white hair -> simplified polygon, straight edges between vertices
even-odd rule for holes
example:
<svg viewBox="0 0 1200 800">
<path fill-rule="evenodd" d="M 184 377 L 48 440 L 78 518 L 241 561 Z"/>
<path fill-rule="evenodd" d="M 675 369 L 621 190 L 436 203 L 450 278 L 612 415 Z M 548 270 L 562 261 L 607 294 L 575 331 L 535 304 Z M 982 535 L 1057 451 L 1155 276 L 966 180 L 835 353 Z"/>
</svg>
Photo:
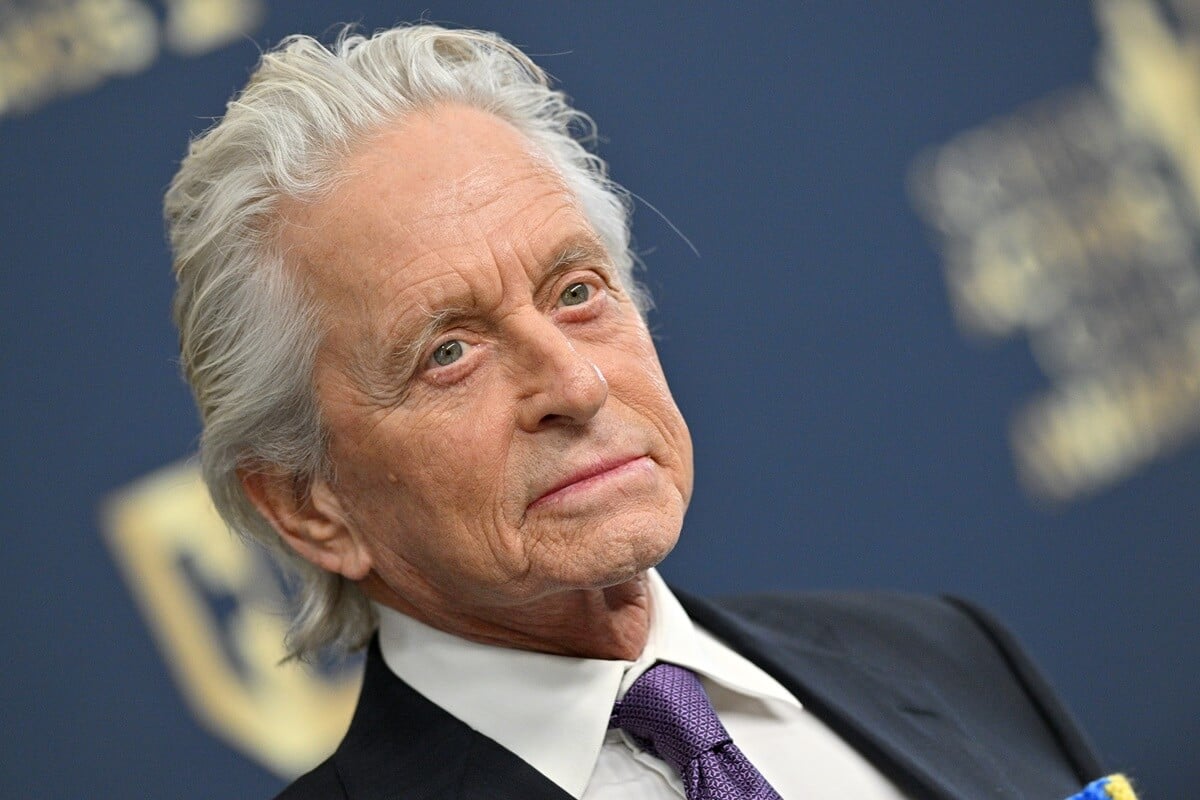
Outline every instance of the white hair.
<svg viewBox="0 0 1200 800">
<path fill-rule="evenodd" d="M 344 31 L 329 48 L 308 36 L 290 36 L 262 58 L 245 88 L 229 102 L 223 118 L 194 140 L 166 194 L 164 206 L 178 284 L 174 305 L 183 368 L 202 416 L 201 458 L 204 477 L 219 512 L 232 528 L 267 547 L 296 579 L 296 602 L 286 645 L 291 656 L 305 657 L 328 645 L 348 650 L 363 645 L 376 626 L 373 610 L 356 583 L 312 565 L 292 552 L 244 494 L 239 472 L 259 470 L 291 475 L 300 499 L 314 478 L 333 476 L 312 378 L 314 357 L 321 338 L 316 301 L 293 272 L 286 269 L 277 241 L 281 200 L 313 202 L 329 194 L 348 156 L 374 133 L 412 112 L 450 101 L 486 111 L 512 124 L 555 165 L 607 249 L 622 282 L 643 309 L 646 301 L 632 275 L 627 194 L 607 178 L 606 164 L 583 145 L 594 139 L 594 123 L 551 86 L 545 73 L 516 47 L 492 33 L 417 25 L 384 30 L 368 37 Z"/>
</svg>

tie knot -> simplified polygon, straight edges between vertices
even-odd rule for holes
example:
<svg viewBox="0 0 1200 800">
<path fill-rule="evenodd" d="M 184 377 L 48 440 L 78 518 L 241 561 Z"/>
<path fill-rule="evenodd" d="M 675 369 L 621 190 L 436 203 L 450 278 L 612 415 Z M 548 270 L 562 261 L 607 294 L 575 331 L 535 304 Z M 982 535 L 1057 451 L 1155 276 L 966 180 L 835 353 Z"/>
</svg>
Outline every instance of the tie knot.
<svg viewBox="0 0 1200 800">
<path fill-rule="evenodd" d="M 683 772 L 686 766 L 700 755 L 730 742 L 730 737 L 718 717 L 697 677 L 688 670 L 668 663 L 658 663 L 649 669 L 633 683 L 623 700 L 617 703 L 609 725 L 624 730 L 678 771 Z"/>
</svg>

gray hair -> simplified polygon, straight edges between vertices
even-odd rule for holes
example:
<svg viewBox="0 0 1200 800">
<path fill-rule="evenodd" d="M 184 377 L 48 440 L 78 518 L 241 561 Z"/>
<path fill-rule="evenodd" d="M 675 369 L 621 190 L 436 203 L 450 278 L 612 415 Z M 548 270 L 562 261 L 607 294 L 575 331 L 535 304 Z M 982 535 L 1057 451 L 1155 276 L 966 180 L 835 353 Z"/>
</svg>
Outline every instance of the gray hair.
<svg viewBox="0 0 1200 800">
<path fill-rule="evenodd" d="M 297 597 L 286 645 L 291 656 L 305 657 L 328 645 L 348 650 L 363 645 L 377 625 L 373 609 L 355 582 L 322 570 L 294 554 L 244 494 L 239 471 L 283 471 L 303 493 L 314 478 L 333 476 L 324 429 L 312 382 L 314 359 L 321 337 L 316 304 L 295 274 L 287 270 L 278 243 L 280 201 L 314 202 L 329 194 L 347 157 L 373 134 L 407 114 L 445 102 L 457 102 L 491 113 L 516 127 L 556 166 L 607 249 L 622 282 L 644 310 L 646 300 L 632 275 L 627 194 L 607 178 L 606 164 L 584 146 L 596 137 L 593 122 L 550 85 L 547 75 L 516 47 L 491 33 L 421 25 L 396 27 L 367 37 L 344 31 L 329 48 L 308 36 L 290 36 L 262 58 L 245 88 L 229 102 L 224 118 L 192 141 L 166 196 L 164 206 L 178 284 L 174 305 L 183 368 L 202 416 L 201 457 L 203 474 L 217 508 L 230 527 L 265 546 L 296 579 Z"/>
</svg>

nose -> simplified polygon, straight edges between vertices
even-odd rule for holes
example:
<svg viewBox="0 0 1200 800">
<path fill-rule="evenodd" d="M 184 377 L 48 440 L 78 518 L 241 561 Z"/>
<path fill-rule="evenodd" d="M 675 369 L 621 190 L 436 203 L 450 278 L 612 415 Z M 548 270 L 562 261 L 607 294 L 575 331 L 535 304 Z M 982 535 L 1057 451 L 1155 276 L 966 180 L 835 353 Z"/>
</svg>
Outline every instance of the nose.
<svg viewBox="0 0 1200 800">
<path fill-rule="evenodd" d="M 517 365 L 523 390 L 518 413 L 518 423 L 522 429 L 531 432 L 559 426 L 583 425 L 594 417 L 607 400 L 608 388 L 607 382 L 599 367 L 579 350 L 569 336 L 550 320 L 537 315 L 541 318 L 521 325 L 518 348 L 521 352 Z"/>
</svg>

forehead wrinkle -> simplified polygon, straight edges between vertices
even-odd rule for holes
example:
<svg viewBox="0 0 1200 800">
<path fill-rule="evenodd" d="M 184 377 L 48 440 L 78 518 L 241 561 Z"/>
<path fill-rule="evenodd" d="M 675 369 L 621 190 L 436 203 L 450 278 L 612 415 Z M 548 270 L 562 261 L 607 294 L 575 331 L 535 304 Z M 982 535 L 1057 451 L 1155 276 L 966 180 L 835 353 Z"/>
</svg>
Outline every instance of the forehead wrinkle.
<svg viewBox="0 0 1200 800">
<path fill-rule="evenodd" d="M 446 268 L 408 285 L 402 285 L 391 295 L 394 299 L 391 304 L 402 306 L 394 313 L 380 313 L 381 320 L 392 320 L 380 333 L 386 349 L 393 350 L 392 343 L 418 335 L 412 332 L 420 323 L 414 321 L 415 316 L 425 321 L 424 330 L 432 318 L 444 319 L 448 314 L 460 314 L 471 308 L 477 307 L 480 299 L 476 287 L 441 251 L 430 251 L 415 261 L 402 266 L 391 274 L 388 282 L 404 280 L 406 272 L 413 270 L 413 265 L 425 260 L 434 259 L 444 264 Z"/>
<path fill-rule="evenodd" d="M 438 196 L 426 198 L 427 210 L 416 219 L 440 222 L 448 218 L 455 219 L 519 194 L 518 188 L 524 183 L 542 180 L 548 181 L 554 187 L 538 193 L 539 197 L 559 191 L 574 201 L 573 195 L 559 172 L 547 158 L 535 149 L 525 146 L 520 157 L 506 154 L 493 154 L 481 159 L 461 175 L 447 181 Z"/>
<path fill-rule="evenodd" d="M 576 265 L 591 262 L 609 266 L 610 260 L 608 252 L 591 226 L 574 205 L 567 205 L 533 228 L 530 236 L 523 240 L 527 251 L 523 260 L 527 265 L 527 274 L 534 287 Z M 544 229 L 558 226 L 562 230 L 552 231 L 546 236 L 538 236 Z M 564 214 L 569 217 L 565 225 L 558 222 Z"/>
</svg>

